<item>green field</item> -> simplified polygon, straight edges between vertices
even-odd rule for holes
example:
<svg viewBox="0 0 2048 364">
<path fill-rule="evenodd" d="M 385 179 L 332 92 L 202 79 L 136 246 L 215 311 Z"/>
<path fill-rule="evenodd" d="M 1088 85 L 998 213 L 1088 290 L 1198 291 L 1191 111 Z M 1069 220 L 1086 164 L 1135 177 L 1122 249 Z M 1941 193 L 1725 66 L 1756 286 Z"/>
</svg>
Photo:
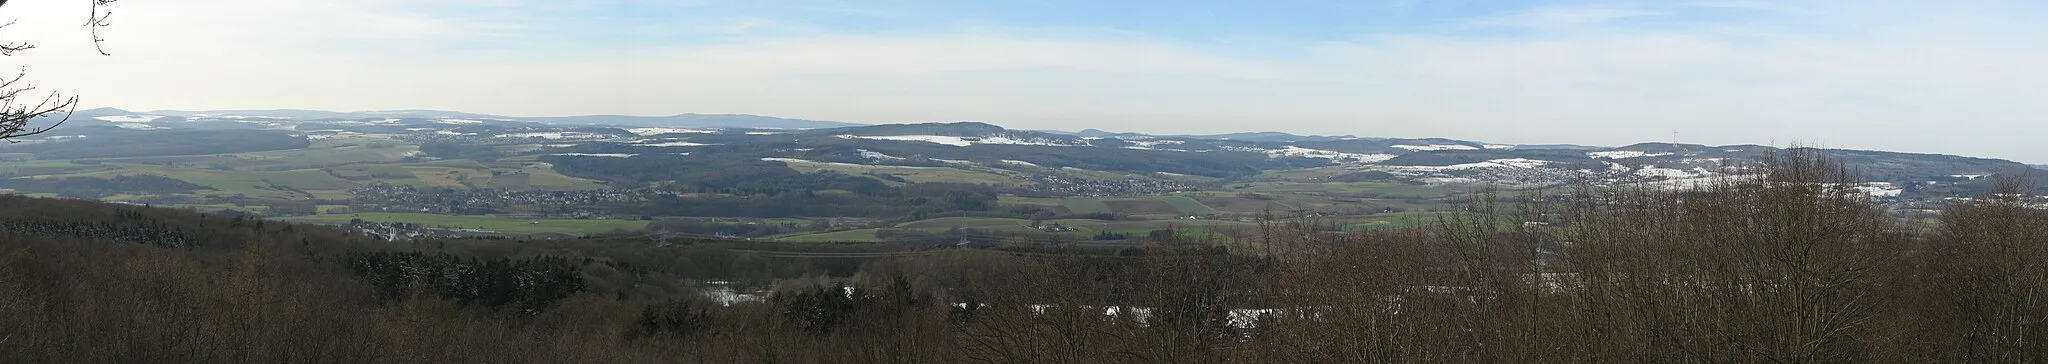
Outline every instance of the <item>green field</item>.
<svg viewBox="0 0 2048 364">
<path fill-rule="evenodd" d="M 448 160 L 408 163 L 399 161 L 418 147 L 404 142 L 373 137 L 317 139 L 310 148 L 248 153 L 122 158 L 83 160 L 40 160 L 0 163 L 0 177 L 66 178 L 73 177 L 106 178 L 127 175 L 156 175 L 180 180 L 207 187 L 189 196 L 207 198 L 238 197 L 260 200 L 298 201 L 312 199 L 341 200 L 350 198 L 349 189 L 375 183 L 429 187 L 470 188 L 498 188 L 514 190 L 580 190 L 604 188 L 596 181 L 560 175 L 544 162 L 504 162 L 482 163 L 472 160 Z M 139 196 L 112 196 L 116 200 Z"/>
<path fill-rule="evenodd" d="M 782 241 L 803 242 L 866 242 L 879 240 L 876 235 L 877 229 L 858 229 L 824 233 L 806 234 L 790 236 L 778 239 Z"/>
<path fill-rule="evenodd" d="M 1102 232 L 1117 233 L 1135 237 L 1144 236 L 1155 230 L 1172 229 L 1189 234 L 1199 234 L 1258 228 L 1256 223 L 1222 220 L 1117 220 L 1057 219 L 1041 221 L 1041 225 L 1062 225 L 1074 230 L 1059 233 L 1074 240 L 1087 240 Z M 1040 231 L 1030 226 L 1030 220 L 1011 218 L 950 217 L 922 220 L 898 224 L 890 228 L 918 230 L 929 233 L 944 233 L 960 228 L 991 232 L 1012 233 L 1027 233 Z M 801 234 L 782 237 L 777 240 L 806 242 L 879 241 L 875 234 L 878 229 L 862 229 L 825 233 Z"/>
<path fill-rule="evenodd" d="M 13 162 L 0 163 L 0 174 L 16 176 L 28 176 L 62 174 L 83 173 L 119 169 L 120 167 L 101 164 L 78 164 L 68 160 L 39 160 L 37 161 Z"/>
<path fill-rule="evenodd" d="M 923 220 L 899 224 L 894 227 L 898 228 L 927 229 L 974 228 L 1009 227 L 1028 227 L 1029 220 L 1009 218 L 958 217 L 948 217 Z"/>
<path fill-rule="evenodd" d="M 1455 186 L 1435 185 L 1419 185 L 1395 183 L 1361 182 L 1320 182 L 1314 183 L 1269 182 L 1251 184 L 1250 188 L 1234 189 L 1240 192 L 1270 193 L 1311 194 L 1330 196 L 1348 195 L 1353 196 L 1375 195 L 1390 198 L 1435 198 L 1466 190 Z"/>
<path fill-rule="evenodd" d="M 1090 199 L 1076 198 L 1074 199 L 1065 199 L 1061 200 L 1061 205 L 1065 207 L 1070 211 L 1074 213 L 1113 213 L 1114 211 L 1109 207 L 1105 201 L 1097 199 Z"/>
<path fill-rule="evenodd" d="M 1183 214 L 1196 215 L 1207 215 L 1215 212 L 1215 210 L 1192 198 L 1179 196 L 1167 196 L 1165 197 L 1160 197 L 1160 199 L 1180 210 Z"/>
<path fill-rule="evenodd" d="M 231 209 L 259 212 L 279 201 L 349 200 L 349 189 L 377 183 L 426 187 L 526 190 L 578 190 L 606 188 L 601 182 L 562 175 L 532 155 L 514 156 L 487 162 L 465 159 L 407 161 L 419 148 L 411 143 L 373 135 L 315 140 L 310 148 L 266 152 L 78 160 L 13 160 L 0 164 L 0 176 L 43 178 L 159 175 L 207 187 L 178 197 L 197 198 L 188 206 L 208 210 Z M 1224 230 L 1256 226 L 1235 220 L 1305 210 L 1340 213 L 1346 229 L 1371 229 L 1417 225 L 1421 215 L 1376 214 L 1384 210 L 1431 211 L 1441 206 L 1438 198 L 1470 189 L 1460 186 L 1387 183 L 1330 183 L 1324 179 L 1351 172 L 1338 167 L 1271 172 L 1247 181 L 1167 196 L 1079 197 L 998 197 L 1000 205 L 1032 205 L 1067 214 L 1108 213 L 1147 220 L 1051 220 L 1042 223 L 1063 225 L 1074 230 L 1061 233 L 1082 240 L 1103 232 L 1139 235 L 1168 227 L 1189 231 Z M 600 220 L 535 220 L 513 216 L 473 216 L 402 213 L 359 213 L 285 217 L 297 221 L 339 223 L 356 218 L 492 231 L 508 235 L 549 233 L 586 234 L 645 228 L 644 221 Z M 1027 175 L 1006 164 L 995 166 L 961 164 L 948 167 L 878 166 L 794 161 L 788 167 L 806 173 L 829 171 L 878 179 L 890 184 L 942 182 L 1011 186 L 1032 184 Z M 1037 233 L 1029 220 L 1012 218 L 943 218 L 898 224 L 890 228 L 942 232 L 960 228 L 999 232 Z M 807 234 L 793 233 L 782 238 L 793 241 L 873 241 L 876 229 Z M 1092 179 L 1122 179 L 1132 174 L 1062 168 L 1059 172 Z M 1215 178 L 1156 174 L 1145 178 L 1170 178 L 1199 183 L 1220 182 Z M 105 199 L 119 201 L 146 201 L 156 196 L 112 195 Z M 503 145 L 495 147 L 503 151 L 532 150 L 536 145 Z M 347 207 L 324 201 L 322 213 Z M 1182 220 L 1189 216 L 1204 216 L 1215 220 Z"/>
<path fill-rule="evenodd" d="M 1132 215 L 1174 216 L 1202 216 L 1212 214 L 1258 214 L 1266 211 L 1285 212 L 1308 206 L 1324 207 L 1345 203 L 1329 197 L 1313 194 L 1278 193 L 1255 199 L 1235 196 L 1238 194 L 1218 191 L 1188 192 L 1174 196 L 1136 197 L 1060 198 L 1040 198 L 1004 196 L 998 201 L 1002 205 L 1031 205 L 1062 208 L 1072 213 L 1098 213 L 1102 212 Z M 1348 203 L 1352 205 L 1364 205 L 1360 200 L 1352 199 Z M 1373 205 L 1387 205 L 1390 203 L 1369 203 Z M 1399 207 L 1410 208 L 1405 205 Z"/>
<path fill-rule="evenodd" d="M 616 230 L 641 230 L 647 227 L 648 221 L 628 220 L 537 220 L 515 217 L 472 215 L 448 215 L 413 213 L 358 213 L 354 214 L 327 214 L 278 218 L 282 220 L 334 224 L 342 224 L 354 219 L 381 222 L 404 222 L 436 227 L 488 230 L 493 233 L 513 235 L 555 233 L 582 235 L 610 232 Z"/>
</svg>

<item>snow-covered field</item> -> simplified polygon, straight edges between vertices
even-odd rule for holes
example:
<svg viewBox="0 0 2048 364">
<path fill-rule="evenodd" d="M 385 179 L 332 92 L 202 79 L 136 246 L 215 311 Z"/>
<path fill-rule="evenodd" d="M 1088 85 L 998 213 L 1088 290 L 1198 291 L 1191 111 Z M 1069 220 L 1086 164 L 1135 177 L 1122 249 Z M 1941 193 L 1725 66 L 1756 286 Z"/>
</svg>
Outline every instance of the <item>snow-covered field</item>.
<svg viewBox="0 0 2048 364">
<path fill-rule="evenodd" d="M 1330 159 L 1334 161 L 1345 162 L 1370 163 L 1388 160 L 1396 157 L 1396 155 L 1388 154 L 1347 153 L 1325 150 L 1303 148 L 1295 146 L 1289 146 L 1284 149 L 1264 150 L 1268 155 L 1274 157 L 1301 157 Z"/>
<path fill-rule="evenodd" d="M 561 132 L 537 132 L 519 133 L 503 134 L 498 136 L 504 138 L 524 138 L 559 139 L 593 139 L 602 138 L 604 135 L 579 132 Z"/>
<path fill-rule="evenodd" d="M 867 136 L 845 135 L 839 135 L 840 138 L 902 141 L 915 141 L 962 147 L 978 144 L 1042 145 L 1047 146 L 1066 146 L 1051 141 L 1041 140 L 1023 140 L 997 136 L 985 137 L 965 137 L 930 135 Z"/>
<path fill-rule="evenodd" d="M 1496 159 L 1483 162 L 1455 165 L 1451 166 L 1457 169 L 1484 168 L 1538 168 L 1550 164 L 1550 161 L 1516 158 L 1508 159 Z"/>
<path fill-rule="evenodd" d="M 1397 145 L 1389 146 L 1392 148 L 1416 151 L 1431 151 L 1454 150 L 1478 150 L 1479 148 L 1466 145 L 1447 144 L 1443 145 Z"/>
<path fill-rule="evenodd" d="M 1904 188 L 1899 188 L 1888 182 L 1869 182 L 1853 187 L 1854 190 L 1872 197 L 1898 197 L 1904 192 Z"/>
<path fill-rule="evenodd" d="M 829 162 L 824 162 L 790 158 L 762 158 L 759 160 L 789 163 L 811 164 L 837 166 L 877 168 L 891 168 L 914 169 L 930 169 L 939 167 L 896 166 L 855 164 L 851 163 Z"/>
<path fill-rule="evenodd" d="M 678 139 L 657 139 L 655 140 L 644 140 L 633 143 L 635 145 L 649 147 L 680 147 L 703 146 L 714 145 L 710 144 L 696 143 Z"/>
<path fill-rule="evenodd" d="M 1513 158 L 1507 159 L 1497 159 L 1480 162 L 1440 166 L 1384 166 L 1380 168 L 1395 171 L 1422 172 L 1436 172 L 1481 169 L 1499 169 L 1518 168 L 1525 169 L 1542 167 L 1552 162 L 1540 160 Z"/>
<path fill-rule="evenodd" d="M 883 153 L 875 152 L 864 149 L 858 149 L 857 152 L 864 158 L 878 160 L 903 160 L 904 158 L 888 155 Z"/>
<path fill-rule="evenodd" d="M 563 156 L 580 156 L 603 157 L 624 158 L 636 156 L 639 154 L 606 153 L 558 153 L 552 155 Z"/>
<path fill-rule="evenodd" d="M 641 136 L 675 133 L 713 133 L 716 132 L 712 130 L 690 129 L 667 128 L 626 128 L 627 131 Z"/>
<path fill-rule="evenodd" d="M 1614 151 L 1605 151 L 1591 152 L 1587 153 L 1588 157 L 1599 159 L 1623 159 L 1645 157 L 1669 156 L 1673 153 L 1648 153 L 1639 151 L 1619 150 Z"/>
<path fill-rule="evenodd" d="M 1159 149 L 1159 146 L 1164 145 L 1173 145 L 1184 144 L 1184 141 L 1174 140 L 1130 140 L 1126 139 L 1125 141 L 1133 145 L 1130 146 L 1126 146 L 1127 149 Z M 1173 149 L 1165 149 L 1169 151 Z"/>
<path fill-rule="evenodd" d="M 1689 171 L 1667 168 L 1660 168 L 1653 165 L 1646 165 L 1635 170 L 1634 174 L 1643 177 L 1675 179 L 1679 179 L 1695 177 L 1695 173 Z"/>
<path fill-rule="evenodd" d="M 121 115 L 117 116 L 102 116 L 96 117 L 93 119 L 118 123 L 143 123 L 152 121 L 161 117 L 160 116 L 150 115 Z"/>
</svg>

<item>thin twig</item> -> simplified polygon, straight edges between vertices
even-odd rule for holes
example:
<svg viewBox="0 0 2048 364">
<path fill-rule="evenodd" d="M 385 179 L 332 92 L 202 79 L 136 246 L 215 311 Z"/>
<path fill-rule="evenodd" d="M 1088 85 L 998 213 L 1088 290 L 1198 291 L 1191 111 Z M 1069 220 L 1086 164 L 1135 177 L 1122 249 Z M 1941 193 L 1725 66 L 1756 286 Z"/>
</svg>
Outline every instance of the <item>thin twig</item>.
<svg viewBox="0 0 2048 364">
<path fill-rule="evenodd" d="M 112 11 L 101 11 L 101 7 L 108 5 L 118 0 L 92 0 L 92 5 L 87 24 L 95 49 L 102 55 L 108 56 L 112 55 L 104 50 L 103 45 L 105 39 L 100 36 L 98 31 L 101 27 L 110 25 L 107 21 L 112 15 Z M 0 4 L 4 4 L 4 1 L 0 1 Z"/>
</svg>

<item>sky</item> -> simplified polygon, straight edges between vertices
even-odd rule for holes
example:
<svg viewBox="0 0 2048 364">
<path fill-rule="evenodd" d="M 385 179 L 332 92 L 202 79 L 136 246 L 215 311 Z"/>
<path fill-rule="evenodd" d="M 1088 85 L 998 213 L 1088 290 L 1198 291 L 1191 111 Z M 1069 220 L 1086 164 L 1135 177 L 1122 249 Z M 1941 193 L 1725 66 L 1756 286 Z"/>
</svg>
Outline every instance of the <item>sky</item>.
<svg viewBox="0 0 2048 364">
<path fill-rule="evenodd" d="M 1 41 L 33 42 L 40 48 L 0 59 L 24 67 L 39 90 L 81 95 L 82 106 L 135 110 L 272 109 L 370 110 L 435 109 L 515 116 L 610 114 L 738 113 L 869 123 L 982 121 L 1019 129 L 1135 131 L 1172 134 L 1262 131 L 1383 137 L 1446 137 L 1495 143 L 1621 145 L 1643 142 L 1792 145 L 1970 155 L 2048 164 L 2048 17 L 2048 2 L 2034 1 L 1382 1 L 1179 1 L 417 0 L 134 0 L 115 3 L 100 56 L 83 26 L 90 0 L 45 0 L 0 6 Z"/>
</svg>

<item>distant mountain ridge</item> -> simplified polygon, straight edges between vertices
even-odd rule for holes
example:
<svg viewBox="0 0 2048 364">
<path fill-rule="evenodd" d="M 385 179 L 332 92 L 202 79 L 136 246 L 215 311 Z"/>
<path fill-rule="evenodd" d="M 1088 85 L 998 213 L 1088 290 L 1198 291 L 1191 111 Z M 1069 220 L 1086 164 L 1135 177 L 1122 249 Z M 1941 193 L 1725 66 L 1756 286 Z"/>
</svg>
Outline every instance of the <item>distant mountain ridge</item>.
<svg viewBox="0 0 2048 364">
<path fill-rule="evenodd" d="M 1110 132 L 1091 128 L 1072 133 L 1056 132 L 1085 137 L 1142 137 L 1146 136 L 1161 137 L 1247 141 L 1256 142 L 1295 142 L 1373 139 L 1385 139 L 1383 138 L 1362 138 L 1351 135 L 1333 136 L 1311 135 L 1298 135 L 1289 133 L 1268 131 L 1260 132 L 1244 132 L 1220 134 L 1197 135 L 1193 134 L 1155 135 L 1131 132 Z"/>
<path fill-rule="evenodd" d="M 296 109 L 133 112 L 114 108 L 76 110 L 72 122 L 49 137 L 126 134 L 147 131 L 213 130 L 262 130 L 321 138 L 343 133 L 368 134 L 420 134 L 454 138 L 504 138 L 544 140 L 627 140 L 622 148 L 565 151 L 572 153 L 626 155 L 641 152 L 632 148 L 667 145 L 770 145 L 778 143 L 826 143 L 853 147 L 843 151 L 851 156 L 885 155 L 934 160 L 1016 160 L 1054 168 L 1094 163 L 1067 151 L 1047 152 L 1037 160 L 1023 156 L 1047 148 L 1093 147 L 1090 157 L 1099 159 L 1118 153 L 1124 170 L 1146 170 L 1139 165 L 1183 158 L 1208 165 L 1165 172 L 1222 177 L 1251 173 L 1241 168 L 1208 168 L 1226 164 L 1203 155 L 1238 155 L 1226 162 L 1261 168 L 1322 164 L 1364 171 L 1386 172 L 1432 181 L 1461 179 L 1494 180 L 1507 177 L 1528 181 L 1557 181 L 1574 174 L 1628 174 L 1654 178 L 1679 179 L 1722 174 L 1722 163 L 1750 159 L 1784 149 L 1753 145 L 1716 146 L 1651 142 L 1615 147 L 1561 144 L 1513 145 L 1444 138 L 1402 138 L 1302 135 L 1271 131 L 1200 135 L 1164 135 L 1087 129 L 1077 132 L 1010 129 L 982 122 L 945 122 L 871 125 L 738 114 L 683 114 L 668 116 L 591 115 L 554 117 L 517 117 L 435 110 L 390 110 L 347 112 Z M 1830 149 L 1832 153 L 1876 180 L 1894 181 L 2044 168 L 2005 160 L 1942 155 Z M 1270 162 L 1244 160 L 1240 153 L 1274 159 Z M 809 157 L 775 155 L 768 158 Z"/>
<path fill-rule="evenodd" d="M 188 118 L 220 117 L 242 119 L 283 119 L 299 121 L 395 118 L 458 119 L 523 121 L 579 125 L 607 125 L 640 127 L 805 129 L 848 127 L 866 125 L 856 123 L 785 118 L 742 114 L 701 114 L 689 113 L 666 116 L 592 115 L 549 117 L 520 117 L 448 111 L 415 109 L 344 112 L 297 109 L 228 110 L 159 110 L 144 112 L 129 111 L 116 108 L 95 108 L 76 111 L 73 116 L 85 118 L 127 116 L 151 116 Z"/>
</svg>

